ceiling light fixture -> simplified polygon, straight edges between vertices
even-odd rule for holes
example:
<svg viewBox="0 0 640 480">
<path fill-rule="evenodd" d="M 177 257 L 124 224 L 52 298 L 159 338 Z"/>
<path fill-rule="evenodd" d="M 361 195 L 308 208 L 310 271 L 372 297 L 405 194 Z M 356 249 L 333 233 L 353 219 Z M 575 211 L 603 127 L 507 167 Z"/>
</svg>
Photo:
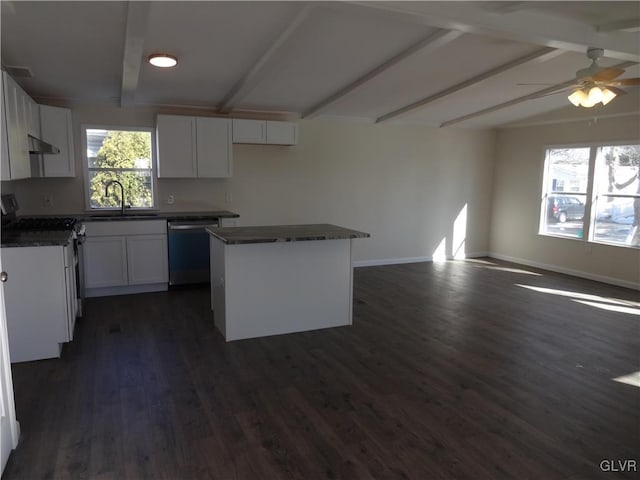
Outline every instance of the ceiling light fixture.
<svg viewBox="0 0 640 480">
<path fill-rule="evenodd" d="M 156 53 L 158 54 L 153 54 L 148 57 L 149 63 L 157 67 L 165 68 L 174 67 L 178 62 L 177 57 L 168 54 L 162 53 Z"/>
<path fill-rule="evenodd" d="M 589 109 L 599 103 L 606 106 L 612 99 L 616 97 L 616 93 L 607 88 L 602 88 L 595 86 L 590 88 L 586 87 L 581 89 L 576 90 L 568 96 L 568 100 L 576 107 L 581 106 Z"/>
</svg>

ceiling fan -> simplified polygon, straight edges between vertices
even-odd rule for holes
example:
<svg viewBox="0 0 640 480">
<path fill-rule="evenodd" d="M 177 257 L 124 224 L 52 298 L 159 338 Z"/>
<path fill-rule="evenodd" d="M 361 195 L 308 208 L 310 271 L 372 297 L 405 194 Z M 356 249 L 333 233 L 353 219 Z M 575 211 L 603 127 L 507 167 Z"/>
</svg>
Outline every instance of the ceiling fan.
<svg viewBox="0 0 640 480">
<path fill-rule="evenodd" d="M 587 49 L 586 56 L 593 61 L 589 67 L 581 69 L 576 72 L 576 79 L 574 83 L 568 85 L 565 83 L 558 85 L 558 89 L 549 94 L 554 94 L 561 93 L 565 91 L 571 91 L 568 100 L 576 107 L 580 106 L 588 108 L 592 107 L 600 103 L 606 105 L 617 96 L 625 95 L 627 92 L 620 87 L 629 87 L 640 86 L 640 78 L 631 78 L 617 79 L 626 71 L 621 68 L 609 68 L 603 67 L 598 64 L 598 59 L 604 55 L 604 49 L 591 47 Z"/>
<path fill-rule="evenodd" d="M 587 48 L 587 57 L 593 61 L 589 67 L 576 71 L 576 84 L 569 87 L 574 91 L 567 97 L 571 103 L 576 106 L 580 106 L 589 108 L 599 103 L 605 105 L 618 96 L 628 93 L 620 87 L 625 86 L 640 86 L 640 78 L 636 78 L 616 79 L 626 71 L 624 69 L 616 68 L 602 68 L 597 62 L 599 58 L 603 56 L 604 50 L 600 48 Z"/>
</svg>

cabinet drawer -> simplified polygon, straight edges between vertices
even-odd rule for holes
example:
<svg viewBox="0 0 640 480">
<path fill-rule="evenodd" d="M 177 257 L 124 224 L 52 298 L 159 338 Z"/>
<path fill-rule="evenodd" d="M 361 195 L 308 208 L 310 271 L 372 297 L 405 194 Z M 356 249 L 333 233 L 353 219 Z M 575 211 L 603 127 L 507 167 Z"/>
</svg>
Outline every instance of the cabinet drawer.
<svg viewBox="0 0 640 480">
<path fill-rule="evenodd" d="M 85 223 L 87 237 L 102 236 L 114 236 L 127 235 L 150 234 L 166 234 L 167 230 L 166 220 L 148 220 L 126 221 L 103 221 L 87 222 Z"/>
</svg>

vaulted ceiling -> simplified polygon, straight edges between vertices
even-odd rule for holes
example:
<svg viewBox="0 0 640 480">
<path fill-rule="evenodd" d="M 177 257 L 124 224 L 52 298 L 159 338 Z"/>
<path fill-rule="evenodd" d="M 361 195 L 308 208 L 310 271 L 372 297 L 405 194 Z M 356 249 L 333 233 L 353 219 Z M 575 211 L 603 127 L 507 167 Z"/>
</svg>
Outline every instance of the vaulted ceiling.
<svg viewBox="0 0 640 480">
<path fill-rule="evenodd" d="M 354 117 L 376 122 L 405 122 L 434 126 L 488 127 L 507 124 L 569 106 L 564 93 L 532 98 L 552 85 L 573 80 L 576 71 L 591 64 L 585 54 L 588 46 L 604 48 L 601 66 L 623 65 L 626 70 L 621 78 L 640 77 L 640 2 L 170 2 L 49 2 L 1 1 L 1 55 L 3 67 L 15 74 L 21 73 L 13 67 L 27 67 L 31 76 L 15 76 L 24 89 L 39 102 L 71 102 L 116 103 L 125 107 L 141 105 L 198 107 L 214 113 L 233 115 L 244 110 L 278 112 L 304 118 L 320 116 Z M 145 59 L 155 52 L 168 52 L 180 58 L 177 68 L 164 70 L 150 66 Z M 624 106 L 640 112 L 639 95 L 627 95 L 597 109 L 599 114 Z"/>
</svg>

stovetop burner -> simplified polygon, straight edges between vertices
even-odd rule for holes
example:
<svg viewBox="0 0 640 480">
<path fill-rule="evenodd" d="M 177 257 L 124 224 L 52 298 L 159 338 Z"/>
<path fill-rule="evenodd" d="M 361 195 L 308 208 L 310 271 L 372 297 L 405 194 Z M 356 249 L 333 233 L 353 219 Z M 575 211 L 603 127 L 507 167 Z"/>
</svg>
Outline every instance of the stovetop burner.
<svg viewBox="0 0 640 480">
<path fill-rule="evenodd" d="M 77 219 L 73 217 L 19 217 L 2 227 L 4 229 L 14 231 L 64 231 L 73 230 L 77 222 Z"/>
</svg>

